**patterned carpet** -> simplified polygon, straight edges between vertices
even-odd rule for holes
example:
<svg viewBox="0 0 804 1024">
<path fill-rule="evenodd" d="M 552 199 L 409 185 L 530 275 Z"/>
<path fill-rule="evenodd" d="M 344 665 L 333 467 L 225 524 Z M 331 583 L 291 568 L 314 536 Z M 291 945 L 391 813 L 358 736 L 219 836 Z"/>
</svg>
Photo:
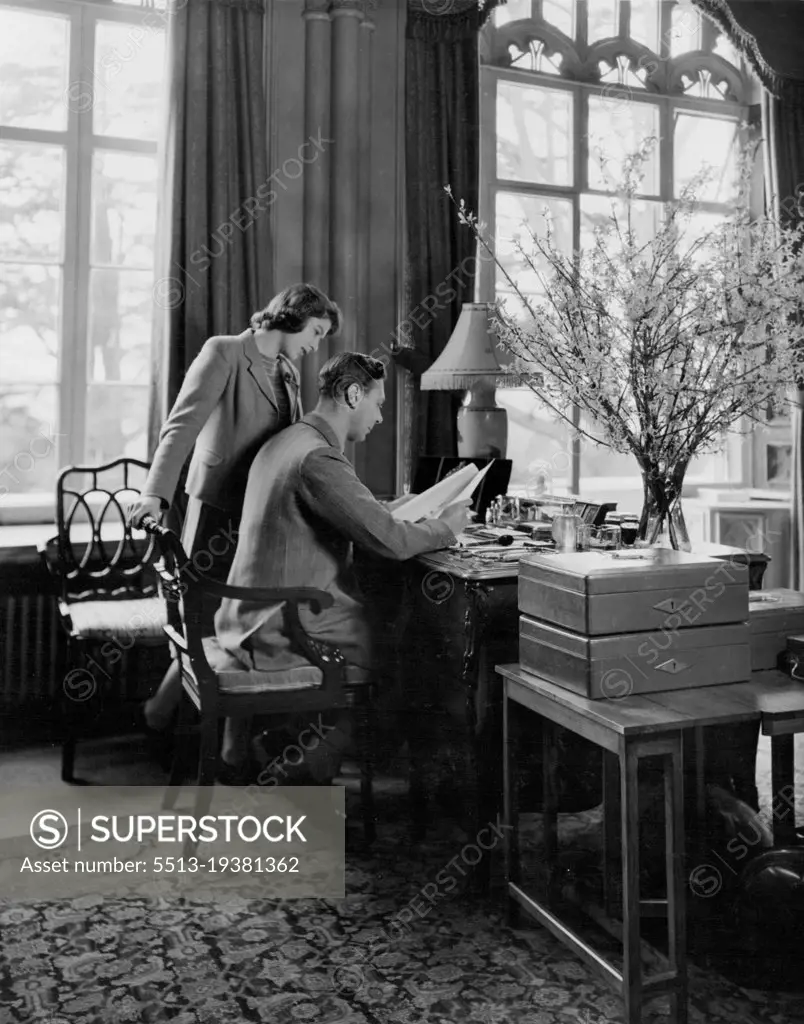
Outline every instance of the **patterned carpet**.
<svg viewBox="0 0 804 1024">
<path fill-rule="evenodd" d="M 504 925 L 499 887 L 488 904 L 467 891 L 467 843 L 454 821 L 444 815 L 423 844 L 409 844 L 402 785 L 390 779 L 380 787 L 379 839 L 369 856 L 361 847 L 359 823 L 351 825 L 346 900 L 246 901 L 214 906 L 162 900 L 90 898 L 13 906 L 0 902 L 0 1024 L 105 1024 L 111 1022 L 202 1024 L 270 1022 L 274 1024 L 430 1024 L 465 1021 L 481 1024 L 612 1024 L 622 1020 L 620 1001 L 544 930 L 530 924 L 514 931 Z M 804 1020 L 804 996 L 745 990 L 709 972 L 692 967 L 690 1021 L 717 1024 L 790 1024 Z M 0 785 L 52 778 L 53 762 L 22 755 L 0 767 Z M 566 835 L 584 833 L 595 814 L 563 816 Z M 646 1024 L 665 1023 L 667 1007 L 659 1000 L 648 1005 L 643 1018 Z M 105 781 L 114 783 L 125 759 L 103 761 Z M 497 881 L 500 877 L 500 844 L 489 852 Z"/>
</svg>

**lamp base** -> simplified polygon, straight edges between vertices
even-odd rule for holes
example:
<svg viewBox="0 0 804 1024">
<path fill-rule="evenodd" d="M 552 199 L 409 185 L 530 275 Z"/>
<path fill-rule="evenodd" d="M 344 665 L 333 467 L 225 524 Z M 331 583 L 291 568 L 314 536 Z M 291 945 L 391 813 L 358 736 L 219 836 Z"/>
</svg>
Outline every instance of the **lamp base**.
<svg viewBox="0 0 804 1024">
<path fill-rule="evenodd" d="M 482 382 L 474 386 L 466 395 L 457 416 L 457 448 L 459 458 L 506 458 L 508 429 L 507 411 L 496 404 L 494 386 Z"/>
</svg>

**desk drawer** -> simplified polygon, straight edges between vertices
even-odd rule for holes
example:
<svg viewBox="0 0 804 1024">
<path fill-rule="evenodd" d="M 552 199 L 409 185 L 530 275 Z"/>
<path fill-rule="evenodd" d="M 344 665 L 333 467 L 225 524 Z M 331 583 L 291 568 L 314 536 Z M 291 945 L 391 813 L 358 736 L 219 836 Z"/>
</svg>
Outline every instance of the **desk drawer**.
<svg viewBox="0 0 804 1024">
<path fill-rule="evenodd" d="M 594 699 L 616 699 L 632 694 L 670 691 L 744 681 L 750 678 L 751 664 L 750 634 L 747 623 L 691 629 L 601 637 L 586 637 L 521 615 L 520 620 L 520 662 L 525 668 L 544 679 Z"/>
</svg>

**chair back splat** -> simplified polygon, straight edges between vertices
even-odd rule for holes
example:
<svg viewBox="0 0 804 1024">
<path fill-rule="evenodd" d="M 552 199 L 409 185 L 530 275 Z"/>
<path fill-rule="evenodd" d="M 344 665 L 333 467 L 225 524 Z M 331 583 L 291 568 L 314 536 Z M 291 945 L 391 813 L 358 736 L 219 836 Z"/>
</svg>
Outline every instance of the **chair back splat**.
<svg viewBox="0 0 804 1024">
<path fill-rule="evenodd" d="M 153 596 L 157 593 L 156 579 L 153 569 L 154 541 L 141 530 L 131 526 L 127 520 L 126 506 L 139 495 L 150 464 L 134 459 L 122 458 L 101 466 L 70 466 L 60 472 L 56 486 L 57 549 L 62 589 L 62 601 L 125 599 Z"/>
</svg>

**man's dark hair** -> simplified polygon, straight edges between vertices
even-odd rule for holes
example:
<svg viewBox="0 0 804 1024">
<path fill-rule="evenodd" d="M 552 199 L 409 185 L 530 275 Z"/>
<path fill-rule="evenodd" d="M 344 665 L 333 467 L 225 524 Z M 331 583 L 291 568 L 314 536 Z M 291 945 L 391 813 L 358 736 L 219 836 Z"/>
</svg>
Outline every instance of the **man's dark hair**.
<svg viewBox="0 0 804 1024">
<path fill-rule="evenodd" d="M 361 353 L 353 352 L 344 352 L 334 356 L 327 361 L 319 372 L 319 391 L 322 396 L 341 400 L 350 385 L 357 384 L 365 391 L 386 377 L 386 368 L 382 361 Z"/>
<path fill-rule="evenodd" d="M 266 330 L 276 329 L 288 334 L 300 333 L 311 318 L 329 319 L 331 326 L 327 336 L 334 336 L 339 332 L 341 324 L 341 313 L 337 305 L 320 290 L 311 284 L 302 283 L 289 286 L 275 296 L 265 308 L 255 313 L 251 319 L 251 327 L 255 330 L 262 328 Z"/>
</svg>

